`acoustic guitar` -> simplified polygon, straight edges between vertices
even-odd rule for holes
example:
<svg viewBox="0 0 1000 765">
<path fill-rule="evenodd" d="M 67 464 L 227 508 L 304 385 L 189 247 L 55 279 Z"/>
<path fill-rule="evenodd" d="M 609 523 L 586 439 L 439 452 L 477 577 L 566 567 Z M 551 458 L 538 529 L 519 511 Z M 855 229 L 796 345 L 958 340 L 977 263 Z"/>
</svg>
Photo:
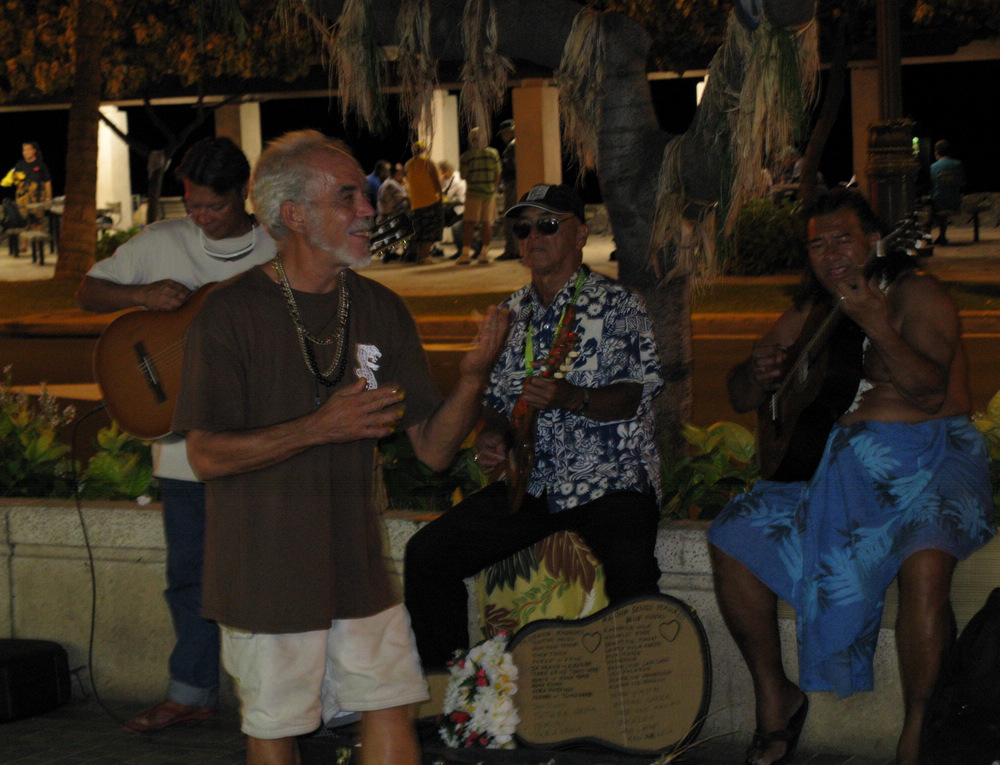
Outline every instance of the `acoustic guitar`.
<svg viewBox="0 0 1000 765">
<path fill-rule="evenodd" d="M 537 434 L 537 419 L 539 410 L 526 402 L 522 393 L 513 410 L 507 434 L 507 458 L 493 472 L 490 479 L 497 480 L 505 476 L 507 481 L 508 501 L 511 514 L 520 510 L 535 461 L 535 442 Z M 570 305 L 565 308 L 565 313 L 549 354 L 539 369 L 535 371 L 535 376 L 561 378 L 565 370 L 564 362 L 575 355 L 574 350 L 578 337 L 572 330 L 575 323 L 575 305 Z"/>
<path fill-rule="evenodd" d="M 109 413 L 122 430 L 137 438 L 148 440 L 161 437 L 170 432 L 174 409 L 180 387 L 186 331 L 205 298 L 220 283 L 211 283 L 201 287 L 178 309 L 172 311 L 142 310 L 126 313 L 111 322 L 102 333 L 95 347 L 93 361 L 94 377 L 101 390 L 103 401 Z M 372 229 L 370 247 L 373 256 L 387 248 L 404 242 L 413 234 L 412 223 L 404 214 L 388 220 Z"/>
<path fill-rule="evenodd" d="M 788 368 L 779 387 L 757 411 L 757 456 L 761 477 L 769 480 L 786 482 L 809 480 L 821 461 L 827 438 L 835 423 L 852 403 L 863 375 L 863 331 L 851 321 L 843 321 L 839 303 L 831 308 L 823 304 L 814 305 L 797 340 L 786 352 Z M 892 251 L 904 251 L 911 256 L 918 255 L 926 238 L 913 219 L 906 219 L 891 233 L 877 242 L 864 267 L 865 278 L 870 278 L 878 261 Z"/>
</svg>

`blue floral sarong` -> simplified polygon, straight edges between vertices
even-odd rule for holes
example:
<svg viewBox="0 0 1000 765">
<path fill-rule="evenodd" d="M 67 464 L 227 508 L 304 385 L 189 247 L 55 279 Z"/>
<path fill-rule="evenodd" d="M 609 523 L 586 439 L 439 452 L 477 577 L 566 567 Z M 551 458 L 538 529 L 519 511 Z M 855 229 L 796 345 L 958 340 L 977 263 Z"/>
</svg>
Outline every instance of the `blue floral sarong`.
<svg viewBox="0 0 1000 765">
<path fill-rule="evenodd" d="M 843 428 L 835 426 L 828 439 L 820 466 L 811 481 L 794 483 L 758 482 L 746 493 L 734 498 L 714 521 L 708 539 L 720 549 L 744 563 L 765 585 L 794 607 L 798 618 L 799 685 L 804 690 L 834 690 L 839 697 L 873 689 L 872 663 L 886 591 L 907 556 L 924 549 L 942 550 L 962 561 L 995 535 L 988 457 L 984 441 L 967 417 L 959 416 L 913 424 L 862 421 Z"/>
</svg>

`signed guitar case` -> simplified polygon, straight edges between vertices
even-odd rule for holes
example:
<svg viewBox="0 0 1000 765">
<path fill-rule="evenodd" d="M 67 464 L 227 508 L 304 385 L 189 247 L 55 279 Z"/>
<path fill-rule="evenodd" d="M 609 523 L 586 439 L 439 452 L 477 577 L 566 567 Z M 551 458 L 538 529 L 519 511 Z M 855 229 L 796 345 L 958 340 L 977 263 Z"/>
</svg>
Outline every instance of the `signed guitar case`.
<svg viewBox="0 0 1000 765">
<path fill-rule="evenodd" d="M 593 744 L 636 755 L 657 755 L 675 750 L 696 738 L 709 707 L 711 691 L 711 661 L 706 633 L 693 610 L 677 598 L 663 595 L 639 598 L 605 609 L 583 620 L 539 620 L 518 631 L 509 647 L 519 671 L 518 689 L 513 699 L 521 719 L 516 735 L 521 744 L 535 748 L 558 748 L 580 744 Z"/>
</svg>

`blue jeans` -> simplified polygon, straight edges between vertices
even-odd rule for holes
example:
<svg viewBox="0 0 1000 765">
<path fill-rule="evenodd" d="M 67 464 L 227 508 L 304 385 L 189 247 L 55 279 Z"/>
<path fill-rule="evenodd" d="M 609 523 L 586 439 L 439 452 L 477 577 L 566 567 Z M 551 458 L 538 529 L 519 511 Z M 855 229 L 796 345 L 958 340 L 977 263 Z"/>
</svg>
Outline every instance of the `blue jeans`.
<svg viewBox="0 0 1000 765">
<path fill-rule="evenodd" d="M 212 707 L 217 703 L 220 667 L 219 660 L 219 633 L 216 623 L 201 617 L 202 572 L 204 548 L 205 508 L 205 489 L 202 483 L 162 478 L 160 483 L 167 551 L 167 588 L 164 594 L 171 613 L 176 637 L 176 642 L 169 660 L 170 681 L 167 693 L 167 699 L 181 704 Z"/>
</svg>

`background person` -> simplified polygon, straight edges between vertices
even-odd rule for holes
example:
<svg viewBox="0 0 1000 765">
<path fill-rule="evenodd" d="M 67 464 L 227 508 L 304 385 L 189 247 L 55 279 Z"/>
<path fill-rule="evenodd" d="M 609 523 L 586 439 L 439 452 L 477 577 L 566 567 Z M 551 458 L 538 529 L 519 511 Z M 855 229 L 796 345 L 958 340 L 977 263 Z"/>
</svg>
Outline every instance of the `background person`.
<svg viewBox="0 0 1000 765">
<path fill-rule="evenodd" d="M 949 244 L 946 234 L 950 216 L 961 209 L 961 190 L 965 183 L 964 165 L 961 161 L 952 157 L 952 150 L 948 140 L 940 140 L 935 143 L 934 151 L 936 161 L 930 166 L 931 192 L 931 201 L 934 218 L 939 227 L 939 236 L 934 240 L 934 244 L 945 245 Z"/>
<path fill-rule="evenodd" d="M 390 163 L 385 160 L 378 160 L 375 165 L 371 174 L 366 177 L 366 185 L 369 202 L 373 208 L 377 208 L 378 191 L 385 179 L 389 177 L 391 169 Z"/>
<path fill-rule="evenodd" d="M 273 258 L 276 244 L 245 210 L 250 168 L 241 150 L 226 137 L 200 140 L 185 155 L 176 174 L 183 180 L 187 217 L 153 223 L 120 247 L 112 257 L 98 262 L 84 279 L 76 294 L 77 304 L 83 309 L 103 313 L 134 307 L 170 311 L 183 305 L 194 291 L 207 283 L 222 281 Z M 155 731 L 177 723 L 211 718 L 217 702 L 219 677 L 219 641 L 217 624 L 201 616 L 202 567 L 205 517 L 205 491 L 188 462 L 184 439 L 175 433 L 153 442 L 154 475 L 159 476 L 167 550 L 167 599 L 177 639 L 169 660 L 170 680 L 165 701 L 150 708 L 128 722 L 128 727 L 138 732 Z"/>
<path fill-rule="evenodd" d="M 478 257 L 481 264 L 489 263 L 489 251 L 494 221 L 496 217 L 495 199 L 501 172 L 501 160 L 497 150 L 487 145 L 486 137 L 477 126 L 469 131 L 468 137 L 470 148 L 460 156 L 460 174 L 467 184 L 462 244 L 457 265 L 468 265 L 471 261 L 470 246 L 478 229 L 482 244 Z"/>
<path fill-rule="evenodd" d="M 458 258 L 461 249 L 462 233 L 464 226 L 463 219 L 467 184 L 454 167 L 448 160 L 442 160 L 439 165 L 442 186 L 444 214 L 444 225 L 451 229 L 452 239 L 457 249 L 452 258 Z"/>
<path fill-rule="evenodd" d="M 41 228 L 44 211 L 31 205 L 50 202 L 52 198 L 51 174 L 42 157 L 38 142 L 30 141 L 22 143 L 22 157 L 0 182 L 4 186 L 13 186 L 15 190 L 15 204 L 24 223 L 22 227 L 37 230 Z M 24 251 L 28 246 L 22 242 L 20 249 Z"/>
<path fill-rule="evenodd" d="M 444 223 L 442 200 L 442 187 L 436 166 L 428 157 L 425 144 L 421 141 L 415 141 L 412 146 L 414 156 L 405 165 L 407 189 L 412 213 L 411 217 L 414 230 L 412 241 L 415 245 L 415 263 L 420 264 L 431 263 L 431 248 L 441 239 Z"/>
</svg>

